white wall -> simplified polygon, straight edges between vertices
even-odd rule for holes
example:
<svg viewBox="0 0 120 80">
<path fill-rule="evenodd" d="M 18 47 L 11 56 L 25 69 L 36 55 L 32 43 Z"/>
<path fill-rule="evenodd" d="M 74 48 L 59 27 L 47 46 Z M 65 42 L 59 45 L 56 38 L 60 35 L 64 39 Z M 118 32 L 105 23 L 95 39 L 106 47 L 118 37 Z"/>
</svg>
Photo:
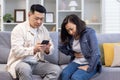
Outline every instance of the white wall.
<svg viewBox="0 0 120 80">
<path fill-rule="evenodd" d="M 103 0 L 103 8 L 102 6 L 103 10 L 103 33 L 120 33 L 120 2 L 119 2 L 116 0 Z"/>
</svg>

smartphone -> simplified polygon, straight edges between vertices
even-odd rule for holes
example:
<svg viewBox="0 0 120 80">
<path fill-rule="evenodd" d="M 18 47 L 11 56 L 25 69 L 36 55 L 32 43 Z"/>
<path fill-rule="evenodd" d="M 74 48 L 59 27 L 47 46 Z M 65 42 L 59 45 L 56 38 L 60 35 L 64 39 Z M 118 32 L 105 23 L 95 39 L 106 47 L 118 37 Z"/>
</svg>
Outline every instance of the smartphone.
<svg viewBox="0 0 120 80">
<path fill-rule="evenodd" d="M 49 42 L 49 40 L 44 40 L 40 43 L 42 44 L 46 44 L 46 46 Z"/>
</svg>

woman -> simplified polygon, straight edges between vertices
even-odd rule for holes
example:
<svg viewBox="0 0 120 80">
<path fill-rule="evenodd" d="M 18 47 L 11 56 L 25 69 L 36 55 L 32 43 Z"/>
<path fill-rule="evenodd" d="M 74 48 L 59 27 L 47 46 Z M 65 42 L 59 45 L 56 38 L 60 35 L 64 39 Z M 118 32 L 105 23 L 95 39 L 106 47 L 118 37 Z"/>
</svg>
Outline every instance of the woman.
<svg viewBox="0 0 120 80">
<path fill-rule="evenodd" d="M 80 19 L 79 17 L 74 14 L 70 14 L 72 15 L 69 15 L 64 19 L 62 24 L 61 27 L 61 43 L 59 47 L 59 50 L 65 54 L 68 55 L 72 56 L 71 57 L 71 61 L 65 69 L 64 68 L 61 74 L 61 80 L 88 80 L 96 74 L 96 73 L 101 71 L 100 53 L 96 36 L 95 31 L 91 28 L 86 27 L 86 26 L 85 22 Z"/>
</svg>

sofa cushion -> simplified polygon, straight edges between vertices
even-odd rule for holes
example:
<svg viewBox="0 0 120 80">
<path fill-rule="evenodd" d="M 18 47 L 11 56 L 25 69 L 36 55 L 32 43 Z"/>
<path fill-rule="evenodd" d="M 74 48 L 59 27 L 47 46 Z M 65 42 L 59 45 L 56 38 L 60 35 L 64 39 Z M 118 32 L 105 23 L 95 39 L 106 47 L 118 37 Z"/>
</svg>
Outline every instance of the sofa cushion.
<svg viewBox="0 0 120 80">
<path fill-rule="evenodd" d="M 70 56 L 68 55 L 66 55 L 60 51 L 58 51 L 59 55 L 58 58 L 59 56 L 59 63 L 58 61 L 59 65 L 68 64 L 70 61 Z M 60 33 L 59 32 L 59 36 L 58 39 L 59 37 L 58 42 L 59 44 L 57 45 L 61 44 L 60 41 L 61 43 L 60 39 L 61 41 L 60 37 Z"/>
<path fill-rule="evenodd" d="M 0 64 L 0 73 L 1 71 L 4 72 L 5 71 L 6 73 L 6 64 Z"/>
<path fill-rule="evenodd" d="M 111 66 L 113 61 L 114 53 L 114 46 L 118 44 L 120 45 L 120 43 L 105 43 L 103 44 L 104 54 L 105 62 L 105 66 Z"/>
<path fill-rule="evenodd" d="M 94 77 L 91 79 L 89 80 L 120 80 L 120 68 L 118 67 L 114 68 L 112 67 L 108 67 L 102 66 L 102 72 L 95 77 Z"/>
<path fill-rule="evenodd" d="M 13 80 L 9 72 L 6 71 L 6 64 L 0 64 L 0 80 Z"/>
<path fill-rule="evenodd" d="M 120 33 L 113 33 L 115 34 L 111 33 L 106 33 L 104 34 L 97 34 L 98 43 L 100 48 L 101 54 L 101 58 L 103 66 L 105 64 L 104 59 L 104 54 L 103 47 L 103 43 L 115 43 L 120 42 L 120 37 L 117 36 L 120 36 Z"/>
<path fill-rule="evenodd" d="M 52 63 L 57 64 L 58 64 L 58 32 L 50 32 L 50 36 L 52 39 L 54 46 L 54 50 L 52 55 L 45 55 L 45 59 Z"/>
<path fill-rule="evenodd" d="M 0 32 L 0 63 L 5 64 L 3 63 L 7 63 L 8 56 L 10 51 L 10 46 L 11 48 L 10 43 L 10 32 Z"/>
<path fill-rule="evenodd" d="M 0 80 L 13 80 L 10 74 L 10 73 L 3 71 L 4 72 L 0 71 Z"/>
<path fill-rule="evenodd" d="M 113 61 L 111 66 L 113 67 L 118 66 L 120 66 L 120 45 L 115 45 L 114 48 L 114 56 Z"/>
<path fill-rule="evenodd" d="M 59 65 L 68 64 L 70 61 L 70 56 L 68 56 L 59 51 Z"/>
</svg>

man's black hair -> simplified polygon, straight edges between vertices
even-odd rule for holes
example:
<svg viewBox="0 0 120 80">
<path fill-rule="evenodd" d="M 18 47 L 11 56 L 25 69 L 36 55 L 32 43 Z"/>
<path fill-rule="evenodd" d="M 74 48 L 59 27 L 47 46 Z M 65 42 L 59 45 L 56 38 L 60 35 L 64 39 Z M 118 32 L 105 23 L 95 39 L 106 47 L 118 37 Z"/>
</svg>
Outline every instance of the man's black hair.
<svg viewBox="0 0 120 80">
<path fill-rule="evenodd" d="M 42 13 L 46 13 L 46 11 L 45 7 L 39 4 L 33 4 L 30 9 L 30 10 L 33 14 L 35 11 Z"/>
</svg>

